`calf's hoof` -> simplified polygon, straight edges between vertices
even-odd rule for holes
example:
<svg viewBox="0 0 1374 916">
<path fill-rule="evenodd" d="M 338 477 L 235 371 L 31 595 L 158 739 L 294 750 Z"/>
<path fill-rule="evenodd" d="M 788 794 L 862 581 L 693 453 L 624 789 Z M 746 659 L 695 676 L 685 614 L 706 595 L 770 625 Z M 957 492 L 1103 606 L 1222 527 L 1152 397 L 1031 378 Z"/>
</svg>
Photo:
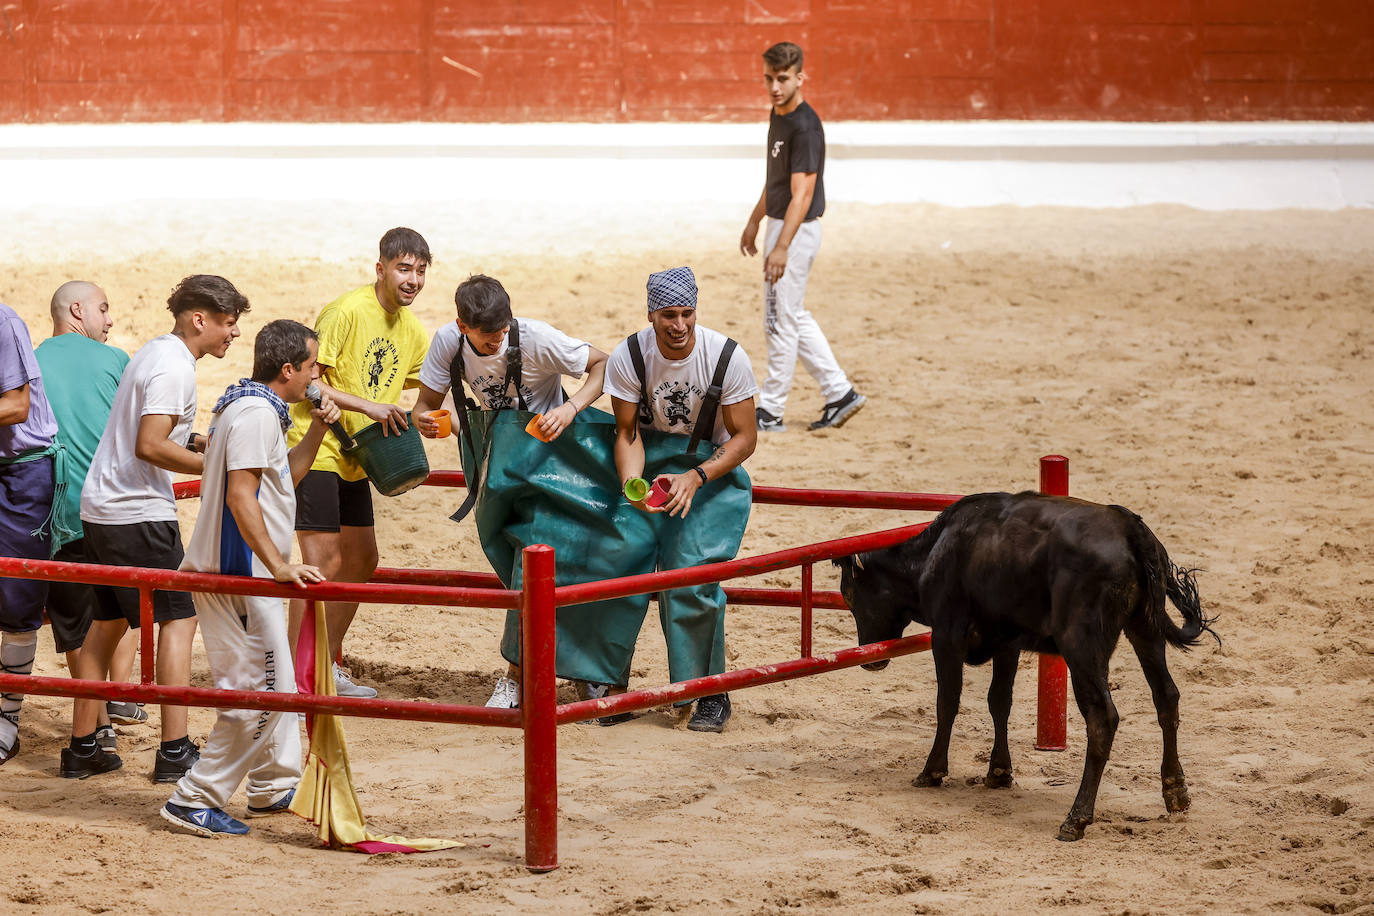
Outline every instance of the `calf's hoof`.
<svg viewBox="0 0 1374 916">
<path fill-rule="evenodd" d="M 917 787 L 937 787 L 941 785 L 943 779 L 948 773 L 941 773 L 923 772 L 914 779 L 913 778 L 912 784 Z"/>
<path fill-rule="evenodd" d="M 1182 776 L 1163 779 L 1163 792 L 1162 792 L 1167 811 L 1174 813 L 1186 811 L 1190 806 L 1190 801 L 1185 780 Z"/>
<path fill-rule="evenodd" d="M 1057 837 L 1060 841 L 1069 842 L 1073 842 L 1083 839 L 1085 828 L 1087 824 L 1072 820 L 1066 820 L 1059 829 Z"/>
<path fill-rule="evenodd" d="M 984 779 L 984 786 L 991 788 L 1008 788 L 1014 784 L 1012 769 L 1008 768 L 990 768 Z"/>
</svg>

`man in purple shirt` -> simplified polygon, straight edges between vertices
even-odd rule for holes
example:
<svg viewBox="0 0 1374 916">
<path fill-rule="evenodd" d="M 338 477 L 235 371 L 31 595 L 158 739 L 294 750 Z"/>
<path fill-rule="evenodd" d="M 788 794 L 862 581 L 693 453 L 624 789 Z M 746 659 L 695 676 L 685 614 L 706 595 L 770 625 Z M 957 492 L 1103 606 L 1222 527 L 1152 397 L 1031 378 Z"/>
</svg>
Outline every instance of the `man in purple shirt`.
<svg viewBox="0 0 1374 916">
<path fill-rule="evenodd" d="M 27 326 L 13 309 L 0 303 L 0 555 L 30 559 L 49 559 L 54 525 L 61 525 L 54 517 L 56 466 L 60 452 L 55 443 L 57 424 L 45 394 Z M 47 590 L 47 582 L 0 577 L 0 669 L 9 674 L 26 675 L 31 673 Z M 18 724 L 23 694 L 0 693 L 0 766 L 19 752 Z"/>
</svg>

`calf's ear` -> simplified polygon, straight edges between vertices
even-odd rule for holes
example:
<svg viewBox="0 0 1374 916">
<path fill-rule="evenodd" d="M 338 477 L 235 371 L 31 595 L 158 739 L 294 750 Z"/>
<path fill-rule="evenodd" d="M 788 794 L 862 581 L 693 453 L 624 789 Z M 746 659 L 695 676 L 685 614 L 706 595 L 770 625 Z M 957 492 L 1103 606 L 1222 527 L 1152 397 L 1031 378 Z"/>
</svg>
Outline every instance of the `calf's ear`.
<svg viewBox="0 0 1374 916">
<path fill-rule="evenodd" d="M 861 571 L 863 567 L 861 553 L 847 556 L 832 558 L 832 564 L 843 570 L 847 569 L 852 573 Z"/>
</svg>

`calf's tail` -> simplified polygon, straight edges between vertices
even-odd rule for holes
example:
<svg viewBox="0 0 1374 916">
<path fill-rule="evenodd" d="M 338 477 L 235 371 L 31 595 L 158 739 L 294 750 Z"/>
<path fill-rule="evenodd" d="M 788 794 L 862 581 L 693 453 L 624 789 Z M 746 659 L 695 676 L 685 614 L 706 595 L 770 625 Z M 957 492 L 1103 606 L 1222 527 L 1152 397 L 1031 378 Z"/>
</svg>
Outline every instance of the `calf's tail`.
<svg viewBox="0 0 1374 916">
<path fill-rule="evenodd" d="M 1135 551 L 1144 580 L 1143 585 L 1146 598 L 1146 612 L 1152 626 L 1170 644 L 1185 651 L 1199 643 L 1203 633 L 1210 633 L 1220 646 L 1220 638 L 1212 628 L 1218 617 L 1204 617 L 1195 578 L 1196 569 L 1181 569 L 1170 560 L 1164 547 L 1140 518 L 1135 516 Z M 1165 608 L 1165 597 L 1182 613 L 1185 624 L 1177 627 Z"/>
</svg>

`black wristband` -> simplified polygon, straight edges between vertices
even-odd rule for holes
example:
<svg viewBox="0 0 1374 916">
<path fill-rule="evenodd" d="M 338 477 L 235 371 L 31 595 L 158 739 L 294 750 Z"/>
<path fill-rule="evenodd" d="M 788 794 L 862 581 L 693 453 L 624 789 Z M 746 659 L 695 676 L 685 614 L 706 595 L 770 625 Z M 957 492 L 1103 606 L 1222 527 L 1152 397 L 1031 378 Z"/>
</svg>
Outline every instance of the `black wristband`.
<svg viewBox="0 0 1374 916">
<path fill-rule="evenodd" d="M 700 476 L 702 485 L 705 485 L 708 481 L 708 475 L 700 465 L 691 468 Z"/>
</svg>

